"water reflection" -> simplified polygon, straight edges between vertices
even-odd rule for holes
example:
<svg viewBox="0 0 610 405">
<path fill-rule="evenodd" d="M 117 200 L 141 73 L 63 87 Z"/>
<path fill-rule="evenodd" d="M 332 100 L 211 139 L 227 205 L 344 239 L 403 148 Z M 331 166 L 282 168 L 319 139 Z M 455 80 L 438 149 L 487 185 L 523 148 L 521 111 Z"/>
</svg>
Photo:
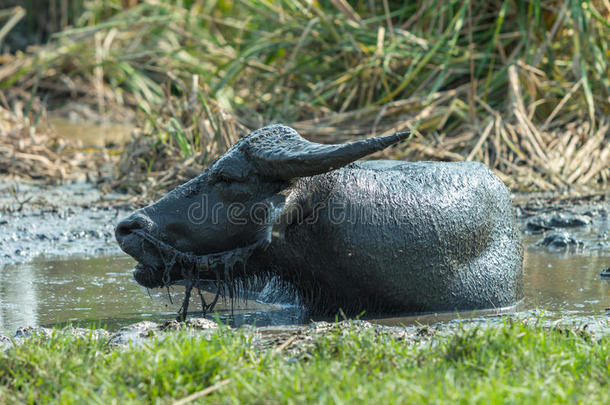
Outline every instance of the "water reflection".
<svg viewBox="0 0 610 405">
<path fill-rule="evenodd" d="M 131 271 L 135 262 L 125 254 L 107 257 L 87 258 L 45 259 L 41 258 L 26 264 L 3 266 L 0 270 L 0 332 L 11 333 L 18 327 L 60 324 L 77 321 L 81 324 L 97 324 L 111 330 L 146 319 L 157 321 L 175 319 L 183 294 L 183 287 L 178 287 L 167 290 L 148 291 L 137 284 L 132 278 Z M 300 323 L 299 312 L 296 308 L 285 308 L 249 300 L 236 300 L 232 303 L 221 299 L 217 307 L 217 315 L 234 323 L 275 324 L 289 324 Z M 191 311 L 197 311 L 199 302 L 193 301 L 190 307 Z M 203 293 L 209 303 L 213 297 L 212 293 Z"/>
<path fill-rule="evenodd" d="M 39 301 L 36 286 L 37 269 L 30 267 L 23 268 L 3 269 L 0 273 L 0 331 L 4 326 L 17 325 L 38 325 L 38 305 Z M 16 278 L 19 280 L 18 284 L 7 281 Z"/>
<path fill-rule="evenodd" d="M 547 308 L 555 310 L 599 312 L 610 305 L 610 282 L 601 278 L 599 274 L 609 263 L 610 255 L 558 254 L 551 255 L 538 248 L 530 248 L 527 252 L 525 265 L 526 277 L 525 282 L 527 307 Z"/>
<path fill-rule="evenodd" d="M 130 139 L 130 135 L 134 128 L 133 125 L 118 123 L 99 123 L 91 120 L 83 119 L 69 119 L 58 116 L 51 116 L 48 120 L 54 131 L 66 139 L 82 142 L 83 146 L 100 147 L 104 147 L 109 144 L 114 144 L 121 145 L 125 143 Z"/>
</svg>

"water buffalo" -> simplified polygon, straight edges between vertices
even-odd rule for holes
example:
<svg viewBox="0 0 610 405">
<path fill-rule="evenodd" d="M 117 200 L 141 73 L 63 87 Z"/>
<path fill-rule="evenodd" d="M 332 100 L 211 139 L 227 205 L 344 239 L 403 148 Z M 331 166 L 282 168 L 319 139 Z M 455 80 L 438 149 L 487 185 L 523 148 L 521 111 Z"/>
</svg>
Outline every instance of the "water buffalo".
<svg viewBox="0 0 610 405">
<path fill-rule="evenodd" d="M 187 286 L 187 297 L 180 312 L 185 316 L 191 289 L 203 280 L 211 280 L 231 292 L 234 286 L 253 280 L 276 279 L 295 293 L 301 303 L 313 313 L 332 313 L 341 309 L 347 313 L 365 311 L 377 313 L 417 312 L 509 307 L 522 298 L 522 249 L 507 189 L 493 173 L 481 163 L 411 162 L 382 160 L 361 162 L 357 160 L 407 138 L 406 132 L 338 145 L 326 145 L 309 142 L 288 126 L 272 125 L 255 131 L 242 138 L 219 159 L 194 179 L 178 187 L 156 202 L 135 212 L 117 225 L 116 236 L 121 248 L 139 262 L 134 271 L 136 282 L 150 288 L 182 283 Z"/>
</svg>

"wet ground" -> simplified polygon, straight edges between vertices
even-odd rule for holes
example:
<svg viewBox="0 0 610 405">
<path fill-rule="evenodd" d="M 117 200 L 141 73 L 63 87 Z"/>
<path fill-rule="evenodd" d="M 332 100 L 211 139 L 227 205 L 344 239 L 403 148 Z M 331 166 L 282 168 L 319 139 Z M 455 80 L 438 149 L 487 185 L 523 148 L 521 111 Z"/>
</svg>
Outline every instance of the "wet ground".
<svg viewBox="0 0 610 405">
<path fill-rule="evenodd" d="M 113 226 L 128 210 L 118 208 L 121 196 L 102 196 L 92 187 L 83 183 L 54 188 L 20 185 L 18 191 L 11 191 L 9 183 L 0 185 L 0 333 L 11 334 L 21 326 L 48 326 L 70 323 L 101 326 L 110 331 L 144 320 L 159 322 L 174 319 L 182 298 L 182 288 L 148 291 L 135 283 L 130 274 L 135 261 L 119 252 L 113 237 Z M 375 323 L 388 326 L 445 323 L 454 319 L 508 313 L 518 316 L 526 316 L 536 310 L 543 310 L 550 319 L 573 319 L 599 324 L 601 329 L 610 332 L 610 278 L 601 278 L 600 273 L 610 266 L 610 229 L 607 200 L 572 202 L 561 205 L 530 200 L 516 205 L 526 249 L 524 270 L 525 300 L 515 308 L 471 313 L 449 313 L 368 319 Z M 220 302 L 215 315 L 235 326 L 246 323 L 265 327 L 270 331 L 292 330 L 287 326 L 311 322 L 297 306 L 264 304 L 253 295 L 250 300 Z M 197 299 L 191 303 L 191 316 L 197 316 Z"/>
<path fill-rule="evenodd" d="M 47 257 L 64 257 L 75 254 L 96 257 L 117 254 L 120 250 L 114 241 L 114 224 L 129 211 L 121 207 L 121 202 L 124 197 L 119 195 L 103 195 L 93 186 L 83 181 L 59 186 L 44 186 L 24 182 L 0 181 L 0 267 L 9 264 L 24 263 L 36 259 L 40 261 Z M 7 270 L 3 269 L 2 273 L 4 277 Z"/>
</svg>

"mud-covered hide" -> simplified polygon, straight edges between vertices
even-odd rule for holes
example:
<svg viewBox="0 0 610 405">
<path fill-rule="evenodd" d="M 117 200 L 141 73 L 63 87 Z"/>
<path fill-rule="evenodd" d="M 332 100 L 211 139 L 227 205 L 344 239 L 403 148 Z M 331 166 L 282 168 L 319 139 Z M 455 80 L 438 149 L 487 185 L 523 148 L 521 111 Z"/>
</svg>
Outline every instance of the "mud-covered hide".
<svg viewBox="0 0 610 405">
<path fill-rule="evenodd" d="M 157 202 L 135 212 L 117 225 L 116 236 L 121 248 L 140 262 L 133 273 L 137 282 L 151 288 L 183 283 L 187 288 L 187 298 L 181 310 L 185 316 L 191 289 L 212 282 L 217 290 L 232 296 L 240 289 L 272 279 L 276 286 L 296 295 L 299 303 L 316 313 L 403 312 L 510 307 L 522 298 L 522 249 L 507 188 L 487 167 L 479 163 L 375 161 L 361 162 L 357 160 L 407 138 L 406 132 L 339 145 L 322 145 L 307 141 L 292 129 L 282 125 L 273 125 L 255 131 L 241 139 L 223 156 L 196 178 L 172 191 Z M 212 305 L 203 302 L 204 309 L 211 309 Z"/>
</svg>

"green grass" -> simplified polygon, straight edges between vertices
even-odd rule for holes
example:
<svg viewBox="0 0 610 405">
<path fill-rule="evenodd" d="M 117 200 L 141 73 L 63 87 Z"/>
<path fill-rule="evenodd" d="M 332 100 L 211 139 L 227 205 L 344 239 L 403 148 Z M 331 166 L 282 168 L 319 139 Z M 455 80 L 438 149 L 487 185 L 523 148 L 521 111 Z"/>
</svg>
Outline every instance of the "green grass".
<svg viewBox="0 0 610 405">
<path fill-rule="evenodd" d="M 184 332 L 173 333 L 164 338 L 153 338 L 144 345 L 112 350 L 104 342 L 88 338 L 67 337 L 58 332 L 48 340 L 33 338 L 0 354 L 0 402 L 59 403 L 168 403 L 228 379 L 228 383 L 210 393 L 206 400 L 212 403 L 421 403 L 572 403 L 601 404 L 610 402 L 610 337 L 606 336 L 596 340 L 581 332 L 543 328 L 507 321 L 503 325 L 485 329 L 462 328 L 446 337 L 436 336 L 419 343 L 402 340 L 390 333 L 354 327 L 333 329 L 317 337 L 309 347 L 291 354 L 260 348 L 244 332 L 221 329 L 209 338 L 193 337 Z"/>
</svg>

